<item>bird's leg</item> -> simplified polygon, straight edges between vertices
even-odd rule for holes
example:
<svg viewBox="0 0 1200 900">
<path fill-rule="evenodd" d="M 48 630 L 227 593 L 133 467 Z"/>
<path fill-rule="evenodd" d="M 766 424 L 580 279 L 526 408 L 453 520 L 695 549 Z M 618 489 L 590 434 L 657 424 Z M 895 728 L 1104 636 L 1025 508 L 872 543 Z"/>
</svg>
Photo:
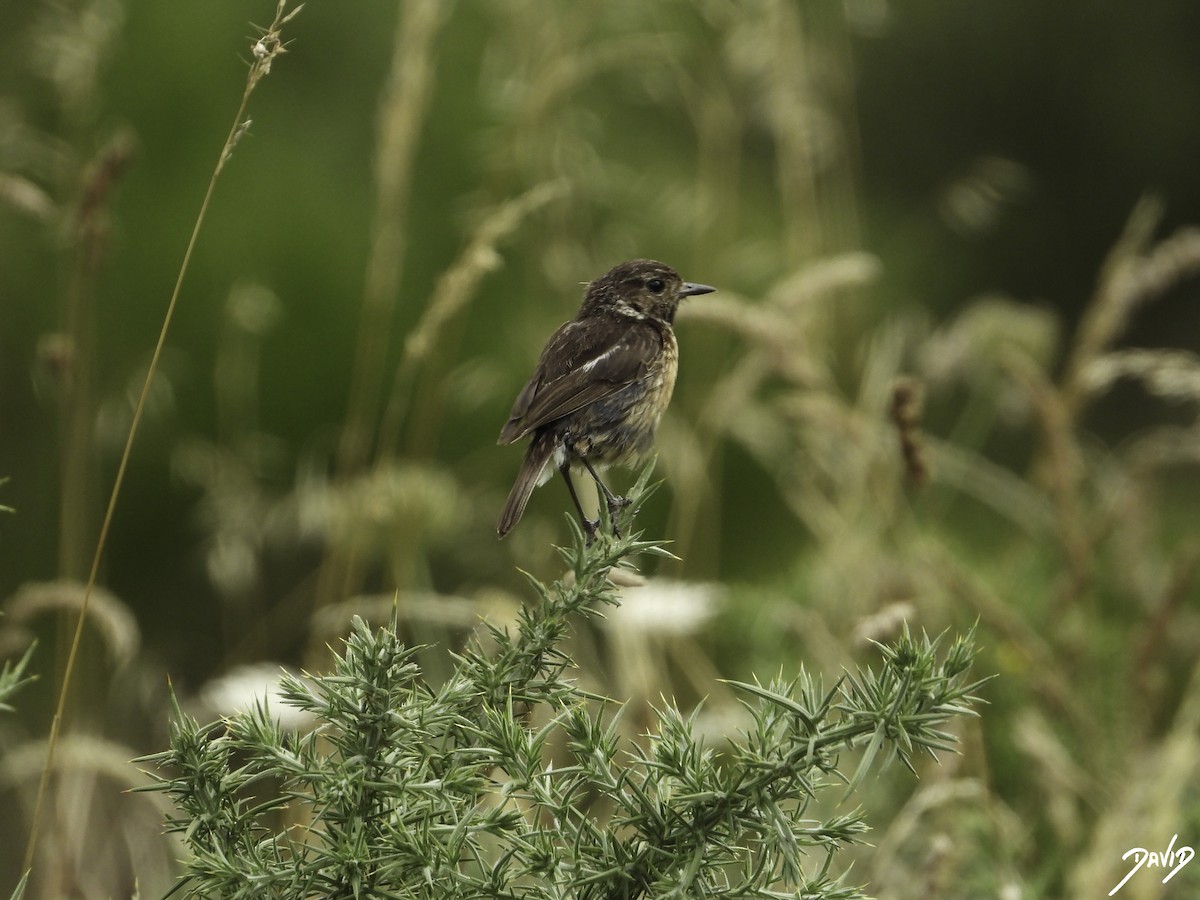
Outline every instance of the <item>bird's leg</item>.
<svg viewBox="0 0 1200 900">
<path fill-rule="evenodd" d="M 570 475 L 569 463 L 565 461 L 559 467 L 559 471 L 565 481 L 572 500 L 579 514 L 586 539 L 588 546 L 594 541 L 599 521 L 589 519 L 585 513 Z"/>
<path fill-rule="evenodd" d="M 614 494 L 601 479 L 591 464 L 584 458 L 580 457 L 580 461 L 593 478 L 604 497 L 608 508 L 614 536 L 621 538 L 618 522 L 618 516 L 621 510 L 631 502 L 627 497 Z"/>
</svg>

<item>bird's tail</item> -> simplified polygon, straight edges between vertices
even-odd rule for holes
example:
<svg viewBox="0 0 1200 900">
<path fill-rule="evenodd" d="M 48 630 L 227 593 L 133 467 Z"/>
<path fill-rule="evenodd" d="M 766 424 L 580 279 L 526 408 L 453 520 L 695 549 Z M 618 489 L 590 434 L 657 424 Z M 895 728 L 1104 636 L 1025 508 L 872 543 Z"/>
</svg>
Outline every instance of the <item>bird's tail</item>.
<svg viewBox="0 0 1200 900">
<path fill-rule="evenodd" d="M 516 480 L 508 496 L 497 524 L 498 535 L 502 538 L 518 523 L 525 509 L 533 490 L 545 480 L 545 470 L 554 453 L 555 441 L 544 436 L 533 439 L 526 453 Z"/>
</svg>

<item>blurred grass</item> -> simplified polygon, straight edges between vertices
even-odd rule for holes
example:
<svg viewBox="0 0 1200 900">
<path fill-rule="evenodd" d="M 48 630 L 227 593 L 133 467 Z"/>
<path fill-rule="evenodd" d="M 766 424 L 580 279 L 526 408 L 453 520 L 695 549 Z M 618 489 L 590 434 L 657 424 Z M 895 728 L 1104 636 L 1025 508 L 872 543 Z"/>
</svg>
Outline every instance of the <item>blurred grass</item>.
<svg viewBox="0 0 1200 900">
<path fill-rule="evenodd" d="M 969 281 L 970 258 L 1028 245 L 1001 239 L 1014 228 L 1043 235 L 1057 208 L 1036 199 L 1077 189 L 1066 170 L 969 146 L 948 165 L 919 103 L 909 125 L 879 137 L 871 93 L 882 34 L 910 35 L 913 20 L 885 3 L 811 9 L 787 2 L 399 4 L 445 18 L 426 34 L 428 105 L 418 110 L 400 57 L 393 91 L 383 91 L 397 45 L 397 7 L 310 5 L 230 164 L 202 240 L 119 512 L 103 581 L 110 587 L 99 635 L 137 623 L 136 651 L 109 656 L 99 639 L 90 654 L 73 712 L 79 751 L 66 755 L 54 840 L 43 850 L 55 877 L 35 882 L 31 896 L 152 894 L 172 852 L 155 821 L 115 793 L 113 744 L 132 756 L 161 748 L 167 716 L 163 672 L 198 698 L 203 685 L 237 663 L 307 660 L 335 635 L 338 610 L 398 592 L 412 641 L 457 646 L 465 605 L 503 622 L 512 616 L 521 582 L 513 564 L 543 572 L 563 535 L 558 486 L 537 492 L 529 517 L 503 545 L 491 530 L 518 455 L 493 445 L 505 412 L 549 330 L 574 312 L 583 282 L 625 256 L 663 257 L 689 277 L 720 286 L 681 312 L 682 376 L 658 444 L 667 487 L 639 520 L 683 557 L 631 596 L 630 619 L 578 635 L 577 658 L 594 689 L 634 700 L 707 698 L 704 723 L 737 723 L 715 673 L 744 678 L 800 661 L 833 674 L 908 619 L 932 631 L 979 622 L 987 653 L 979 671 L 999 671 L 966 754 L 911 793 L 883 779 L 871 788 L 878 834 L 863 863 L 878 897 L 1086 896 L 1123 875 L 1120 853 L 1196 840 L 1195 756 L 1188 754 L 1197 660 L 1198 386 L 1192 308 L 1176 323 L 1154 332 L 1186 346 L 1125 352 L 1156 315 L 1174 323 L 1200 269 L 1195 234 L 1154 201 L 1090 185 L 1130 218 L 1108 217 L 1111 249 L 1067 255 L 1074 235 L 1098 226 L 1084 204 L 1039 265 L 1056 267 L 1058 309 L 1021 291 L 1030 283 L 1021 265 Z M 68 602 L 32 605 L 25 601 L 46 582 L 78 576 L 251 34 L 244 4 L 128 7 L 113 0 L 9 5 L 0 12 L 0 595 L 8 596 L 3 651 L 16 652 L 32 634 L 52 632 Z M 43 679 L 18 697 L 21 717 L 0 720 L 4 802 L 28 809 L 28 773 L 54 688 L 53 640 L 43 640 L 35 664 Z M 900 379 L 920 386 L 925 403 L 913 436 L 930 468 L 923 488 L 908 482 L 891 408 Z M 932 144 L 923 202 L 897 211 L 892 167 L 871 161 Z M 86 208 L 97 158 L 132 133 L 139 150 L 98 207 Z M 350 402 L 357 360 L 370 357 L 377 386 Z M 20 816 L 0 825 L 3 846 L 23 843 Z M 1148 872 L 1124 889 L 1170 897 Z M 16 880 L 16 860 L 0 854 L 0 894 Z M 373 133 L 399 120 L 408 150 Z M 357 449 L 334 464 L 351 415 Z M 1191 869 L 1173 881 L 1187 897 Z"/>
</svg>

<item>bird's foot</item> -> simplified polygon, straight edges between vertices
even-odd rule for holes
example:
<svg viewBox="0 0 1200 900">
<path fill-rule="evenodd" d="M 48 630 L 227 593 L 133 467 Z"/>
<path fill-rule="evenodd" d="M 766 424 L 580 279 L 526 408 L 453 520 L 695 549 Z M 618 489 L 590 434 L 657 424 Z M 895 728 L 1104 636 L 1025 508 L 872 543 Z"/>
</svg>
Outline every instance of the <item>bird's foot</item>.
<svg viewBox="0 0 1200 900">
<path fill-rule="evenodd" d="M 618 520 L 620 512 L 632 502 L 628 497 L 613 495 L 606 498 L 610 520 L 614 537 L 619 539 L 621 536 Z"/>
<path fill-rule="evenodd" d="M 591 519 L 581 516 L 581 523 L 585 538 L 585 546 L 591 546 L 595 540 L 600 522 L 599 519 Z"/>
</svg>

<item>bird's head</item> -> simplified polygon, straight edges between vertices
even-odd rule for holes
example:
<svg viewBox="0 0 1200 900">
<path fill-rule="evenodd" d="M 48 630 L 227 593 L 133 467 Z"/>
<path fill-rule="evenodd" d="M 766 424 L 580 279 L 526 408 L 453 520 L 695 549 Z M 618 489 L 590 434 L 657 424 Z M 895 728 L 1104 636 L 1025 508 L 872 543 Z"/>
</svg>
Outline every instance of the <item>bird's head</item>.
<svg viewBox="0 0 1200 900">
<path fill-rule="evenodd" d="M 638 259 L 621 263 L 588 285 L 580 315 L 585 316 L 603 312 L 624 316 L 639 320 L 651 319 L 668 324 L 672 323 L 679 304 L 686 297 L 713 292 L 715 288 L 706 285 L 687 282 L 670 266 L 654 260 Z"/>
</svg>

